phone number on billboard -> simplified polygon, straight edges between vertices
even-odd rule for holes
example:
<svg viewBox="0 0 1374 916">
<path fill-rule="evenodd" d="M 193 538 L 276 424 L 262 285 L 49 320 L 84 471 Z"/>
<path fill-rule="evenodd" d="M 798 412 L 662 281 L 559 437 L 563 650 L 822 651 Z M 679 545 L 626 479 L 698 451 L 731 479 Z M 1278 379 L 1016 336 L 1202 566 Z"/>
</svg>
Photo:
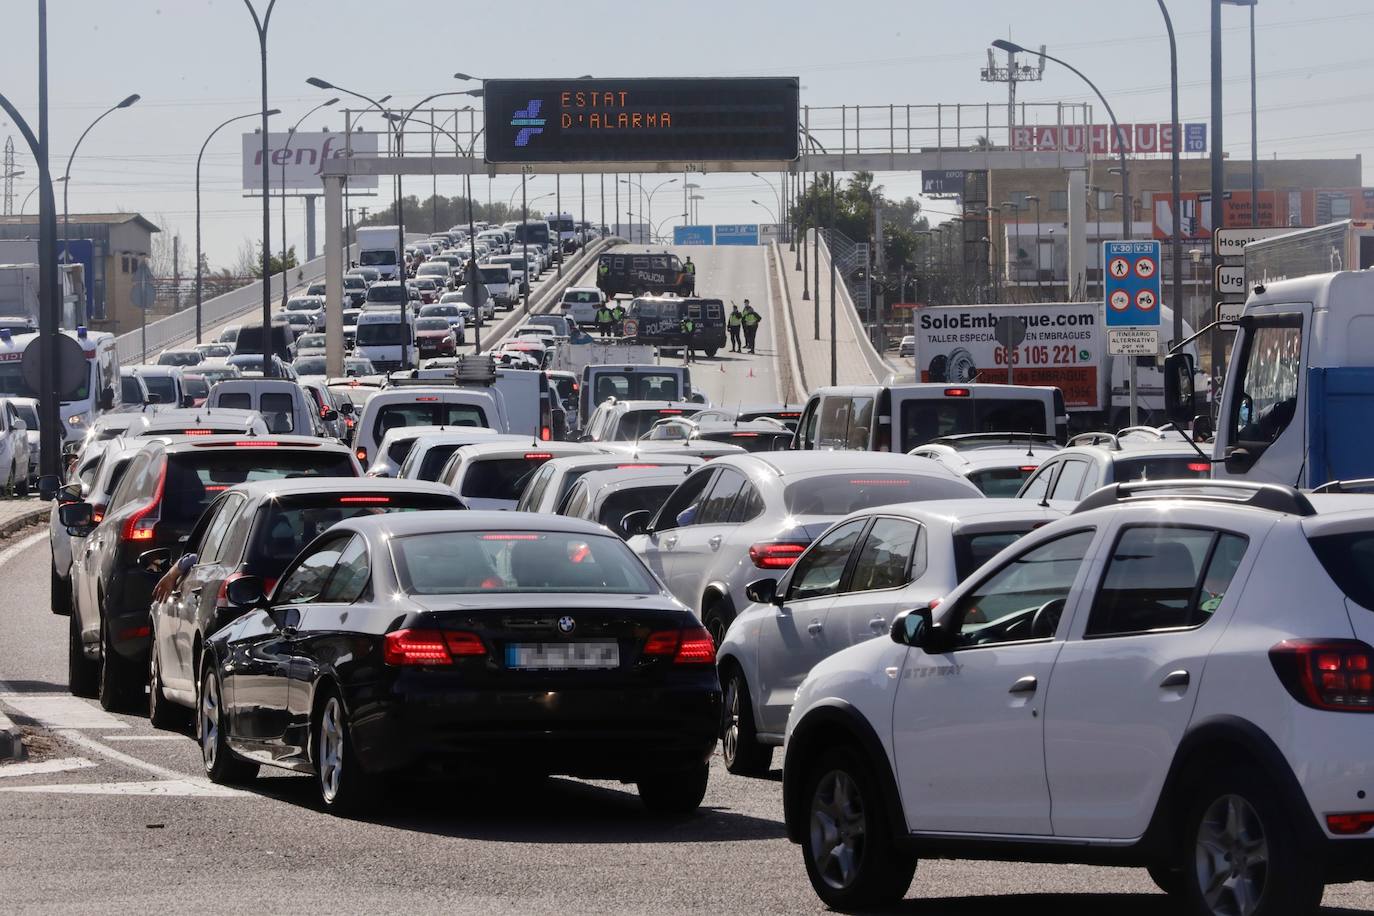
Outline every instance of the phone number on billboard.
<svg viewBox="0 0 1374 916">
<path fill-rule="evenodd" d="M 1090 352 L 1071 345 L 1052 345 L 1020 347 L 1013 351 L 1012 365 L 1053 366 L 1069 366 L 1089 361 L 1091 357 Z M 994 360 L 996 365 L 1003 366 L 1007 365 L 1007 349 L 998 345 L 994 350 Z"/>
</svg>

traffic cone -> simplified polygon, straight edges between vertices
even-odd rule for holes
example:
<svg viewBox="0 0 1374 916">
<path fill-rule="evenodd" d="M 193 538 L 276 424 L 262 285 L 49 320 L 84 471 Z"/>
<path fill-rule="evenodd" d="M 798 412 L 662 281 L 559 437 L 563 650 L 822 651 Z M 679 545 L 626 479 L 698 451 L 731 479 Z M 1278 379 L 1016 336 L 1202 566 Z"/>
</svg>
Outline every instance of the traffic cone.
<svg viewBox="0 0 1374 916">
<path fill-rule="evenodd" d="M 720 373 L 725 373 L 725 367 L 723 363 L 722 361 L 722 363 L 718 363 Z"/>
<path fill-rule="evenodd" d="M 754 378 L 754 371 L 752 367 L 748 370 L 748 374 L 747 377 L 750 378 Z"/>
</svg>

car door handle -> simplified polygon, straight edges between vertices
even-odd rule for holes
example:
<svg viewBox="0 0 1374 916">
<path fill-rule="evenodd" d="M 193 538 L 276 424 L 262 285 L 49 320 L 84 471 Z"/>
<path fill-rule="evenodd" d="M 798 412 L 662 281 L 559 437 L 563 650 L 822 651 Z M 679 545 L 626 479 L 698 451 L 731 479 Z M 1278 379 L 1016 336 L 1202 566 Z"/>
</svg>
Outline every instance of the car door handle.
<svg viewBox="0 0 1374 916">
<path fill-rule="evenodd" d="M 1009 689 L 1009 693 L 1014 694 L 1027 694 L 1034 693 L 1037 689 L 1038 685 L 1038 681 L 1036 677 L 1027 675 L 1017 680 Z"/>
<path fill-rule="evenodd" d="M 1169 673 L 1160 683 L 1160 688 L 1183 688 L 1188 686 L 1190 682 L 1190 673 L 1186 670 L 1180 669 Z"/>
<path fill-rule="evenodd" d="M 823 630 L 823 624 L 818 621 L 812 621 L 807 628 L 808 633 L 814 636 L 820 634 Z"/>
<path fill-rule="evenodd" d="M 720 535 L 716 535 L 708 538 L 708 544 L 712 550 L 718 550 L 724 538 Z"/>
<path fill-rule="evenodd" d="M 886 628 L 887 625 L 885 619 L 881 617 L 875 617 L 869 621 L 870 628 L 876 631 L 880 631 Z"/>
<path fill-rule="evenodd" d="M 678 542 L 678 537 L 675 536 L 665 538 L 664 544 L 667 549 L 671 549 L 675 547 Z"/>
</svg>

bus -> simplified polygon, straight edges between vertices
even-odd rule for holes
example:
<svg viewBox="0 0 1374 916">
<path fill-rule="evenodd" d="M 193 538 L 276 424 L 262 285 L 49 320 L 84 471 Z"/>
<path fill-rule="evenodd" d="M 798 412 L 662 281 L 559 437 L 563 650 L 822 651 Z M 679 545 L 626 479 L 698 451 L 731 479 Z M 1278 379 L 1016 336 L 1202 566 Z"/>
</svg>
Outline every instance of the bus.
<svg viewBox="0 0 1374 916">
<path fill-rule="evenodd" d="M 120 407 L 121 397 L 120 367 L 114 334 L 88 331 L 85 327 L 79 327 L 74 331 L 64 329 L 63 334 L 76 340 L 85 352 L 87 363 L 86 376 L 81 385 L 69 398 L 61 401 L 60 412 L 64 445 L 80 443 L 100 413 Z M 38 333 L 11 334 L 8 329 L 0 329 L 0 396 L 39 398 L 39 394 L 31 390 L 24 378 L 22 368 L 24 354 L 29 346 L 37 346 Z"/>
</svg>

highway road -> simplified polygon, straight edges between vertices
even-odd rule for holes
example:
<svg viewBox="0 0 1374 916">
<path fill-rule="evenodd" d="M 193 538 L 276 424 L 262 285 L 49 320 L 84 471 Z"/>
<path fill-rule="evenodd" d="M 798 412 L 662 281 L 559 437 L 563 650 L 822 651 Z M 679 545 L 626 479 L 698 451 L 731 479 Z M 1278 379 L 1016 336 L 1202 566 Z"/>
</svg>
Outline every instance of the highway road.
<svg viewBox="0 0 1374 916">
<path fill-rule="evenodd" d="M 269 911 L 514 913 L 529 914 L 617 913 L 790 914 L 824 912 L 807 881 L 799 849 L 782 835 L 779 772 L 764 780 L 730 776 L 717 762 L 699 815 L 682 821 L 649 818 L 628 787 L 559 778 L 531 785 L 466 777 L 450 782 L 399 786 L 367 819 L 342 819 L 317 811 L 309 777 L 272 771 L 241 792 L 215 788 L 201 777 L 198 747 L 189 734 L 156 731 L 140 716 L 112 715 L 66 693 L 65 619 L 49 614 L 46 578 L 30 573 L 48 564 L 45 528 L 0 552 L 0 575 L 8 595 L 0 620 L 0 708 L 29 727 L 30 761 L 0 765 L 0 911 L 74 913 L 129 910 L 220 913 Z M 1060 916 L 1167 916 L 1177 912 L 1140 869 L 930 861 L 923 862 L 900 913 L 957 916 L 1050 913 Z M 1367 912 L 1374 907 L 1374 884 L 1352 884 L 1327 889 L 1327 914 Z"/>
</svg>

